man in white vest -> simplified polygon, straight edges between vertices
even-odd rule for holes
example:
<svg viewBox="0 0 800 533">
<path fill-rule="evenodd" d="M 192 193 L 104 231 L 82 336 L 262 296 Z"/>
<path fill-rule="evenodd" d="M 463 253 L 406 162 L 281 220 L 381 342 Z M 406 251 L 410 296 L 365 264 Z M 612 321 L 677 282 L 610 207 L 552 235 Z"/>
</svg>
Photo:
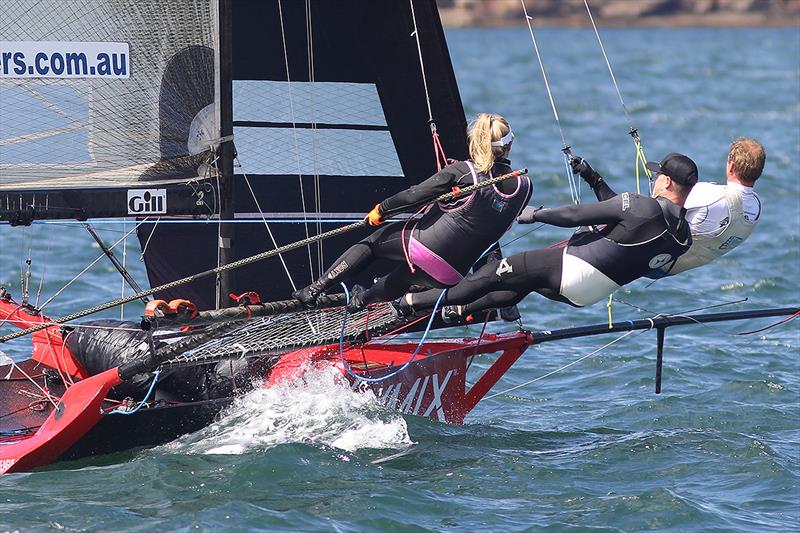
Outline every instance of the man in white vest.
<svg viewBox="0 0 800 533">
<path fill-rule="evenodd" d="M 726 166 L 727 184 L 697 183 L 692 189 L 685 203 L 686 218 L 690 224 L 693 242 L 689 251 L 679 257 L 674 264 L 668 264 L 647 276 L 655 278 L 676 274 L 708 263 L 727 253 L 743 242 L 754 229 L 761 217 L 762 202 L 753 189 L 756 181 L 762 173 L 766 157 L 765 148 L 753 138 L 738 138 L 731 143 Z M 658 173 L 659 168 L 651 168 L 651 162 L 647 168 Z"/>
</svg>

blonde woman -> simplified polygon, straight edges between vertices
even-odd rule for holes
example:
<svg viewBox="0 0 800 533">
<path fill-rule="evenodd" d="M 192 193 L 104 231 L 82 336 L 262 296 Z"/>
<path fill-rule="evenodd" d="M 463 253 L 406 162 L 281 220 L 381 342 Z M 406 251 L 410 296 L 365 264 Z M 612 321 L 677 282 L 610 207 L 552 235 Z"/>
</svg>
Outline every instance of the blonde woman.
<svg viewBox="0 0 800 533">
<path fill-rule="evenodd" d="M 451 202 L 436 204 L 408 225 L 404 221 L 388 224 L 346 251 L 316 282 L 292 294 L 311 309 L 324 291 L 359 272 L 376 259 L 387 259 L 400 263 L 394 270 L 379 279 L 368 290 L 355 285 L 351 295 L 350 311 L 358 310 L 370 303 L 395 299 L 406 293 L 412 285 L 424 288 L 441 288 L 456 285 L 485 250 L 498 240 L 513 223 L 515 218 L 527 204 L 532 192 L 530 178 L 523 176 L 480 189 Z M 470 160 L 452 163 L 423 182 L 398 193 L 378 204 L 366 217 L 372 226 L 382 225 L 385 212 L 431 200 L 458 187 L 464 187 L 511 171 L 509 156 L 514 136 L 506 119 L 497 114 L 479 114 L 468 130 Z"/>
</svg>

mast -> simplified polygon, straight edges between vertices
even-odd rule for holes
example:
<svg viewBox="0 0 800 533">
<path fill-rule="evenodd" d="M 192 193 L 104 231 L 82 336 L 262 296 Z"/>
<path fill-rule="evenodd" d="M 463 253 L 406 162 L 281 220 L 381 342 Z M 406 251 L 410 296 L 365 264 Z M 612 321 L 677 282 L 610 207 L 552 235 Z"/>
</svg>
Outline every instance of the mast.
<svg viewBox="0 0 800 533">
<path fill-rule="evenodd" d="M 232 0 L 219 0 L 218 8 L 219 38 L 217 69 L 216 107 L 219 113 L 220 137 L 224 139 L 233 135 L 232 85 L 232 25 Z M 219 180 L 219 193 L 220 201 L 219 216 L 221 221 L 219 226 L 218 251 L 219 266 L 225 265 L 235 260 L 234 238 L 234 224 L 226 222 L 234 220 L 233 173 L 234 150 L 232 141 L 225 141 L 220 146 L 219 170 L 221 174 Z M 231 303 L 228 295 L 233 291 L 234 273 L 231 269 L 217 275 L 216 284 L 216 308 L 228 307 Z"/>
</svg>

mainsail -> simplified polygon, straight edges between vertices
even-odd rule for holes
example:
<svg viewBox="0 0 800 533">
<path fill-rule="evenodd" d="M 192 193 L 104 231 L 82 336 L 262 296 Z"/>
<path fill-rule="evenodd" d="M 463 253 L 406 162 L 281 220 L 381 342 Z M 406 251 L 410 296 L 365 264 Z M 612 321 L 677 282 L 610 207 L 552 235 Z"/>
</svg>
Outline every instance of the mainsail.
<svg viewBox="0 0 800 533">
<path fill-rule="evenodd" d="M 138 230 L 152 286 L 218 265 L 218 242 L 231 250 L 230 261 L 331 229 L 329 225 L 353 221 L 382 199 L 424 179 L 437 170 L 429 120 L 434 119 L 448 157 L 466 157 L 466 122 L 434 0 L 352 0 L 347 2 L 266 0 L 242 0 L 231 3 L 232 67 L 230 75 L 231 93 L 232 119 L 233 142 L 237 155 L 232 186 L 233 210 L 226 218 L 235 222 L 227 235 L 221 235 L 217 223 L 147 223 Z M 286 299 L 294 288 L 309 283 L 358 236 L 324 242 L 283 256 L 282 260 L 239 269 L 231 286 L 233 292 L 256 290 L 267 300 Z M 165 298 L 189 297 L 203 308 L 214 307 L 214 281 L 209 280 L 158 295 Z M 206 198 L 217 198 L 217 183 L 207 182 Z M 218 221 L 219 210 L 212 206 L 205 214 Z M 368 281 L 373 274 L 365 273 L 362 281 Z"/>
</svg>

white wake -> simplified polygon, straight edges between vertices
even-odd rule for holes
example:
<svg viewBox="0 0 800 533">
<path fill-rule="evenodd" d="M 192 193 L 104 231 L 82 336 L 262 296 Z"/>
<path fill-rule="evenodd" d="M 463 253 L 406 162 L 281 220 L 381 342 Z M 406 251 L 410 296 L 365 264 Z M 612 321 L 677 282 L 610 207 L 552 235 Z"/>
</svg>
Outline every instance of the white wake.
<svg viewBox="0 0 800 533">
<path fill-rule="evenodd" d="M 400 414 L 385 408 L 371 392 L 354 392 L 338 370 L 328 368 L 308 372 L 303 380 L 295 383 L 277 386 L 267 389 L 259 388 L 239 398 L 223 414 L 222 418 L 203 430 L 181 438 L 166 446 L 181 453 L 226 454 L 240 454 L 267 449 L 280 444 L 293 443 L 307 443 L 333 447 L 351 452 L 362 448 L 404 448 L 412 444 L 405 421 Z"/>
</svg>

